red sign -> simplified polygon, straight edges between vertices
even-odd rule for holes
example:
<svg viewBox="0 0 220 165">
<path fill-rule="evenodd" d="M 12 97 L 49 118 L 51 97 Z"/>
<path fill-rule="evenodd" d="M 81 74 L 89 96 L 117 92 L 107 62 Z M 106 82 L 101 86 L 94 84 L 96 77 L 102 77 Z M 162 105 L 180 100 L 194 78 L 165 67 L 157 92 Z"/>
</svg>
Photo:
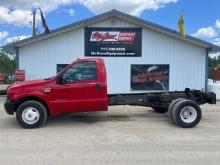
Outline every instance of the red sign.
<svg viewBox="0 0 220 165">
<path fill-rule="evenodd" d="M 0 73 L 0 81 L 2 81 L 3 83 L 4 79 L 4 74 L 2 73 Z"/>
<path fill-rule="evenodd" d="M 25 81 L 25 71 L 23 70 L 16 70 L 15 73 L 15 80 L 18 81 Z"/>
<path fill-rule="evenodd" d="M 214 71 L 213 76 L 213 80 L 218 81 L 220 80 L 220 68 L 219 68 L 215 70 Z"/>
</svg>

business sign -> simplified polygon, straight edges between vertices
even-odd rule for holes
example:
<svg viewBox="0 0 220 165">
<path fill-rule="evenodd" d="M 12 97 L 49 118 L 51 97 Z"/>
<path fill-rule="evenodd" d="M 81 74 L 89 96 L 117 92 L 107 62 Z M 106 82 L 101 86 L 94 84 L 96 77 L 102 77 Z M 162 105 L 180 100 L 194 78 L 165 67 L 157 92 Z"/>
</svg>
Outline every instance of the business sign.
<svg viewBox="0 0 220 165">
<path fill-rule="evenodd" d="M 139 90 L 158 91 L 164 91 L 169 90 L 169 65 L 160 65 L 154 64 L 156 65 L 131 65 L 131 90 Z"/>
<path fill-rule="evenodd" d="M 118 57 L 122 56 L 131 57 L 136 57 L 134 56 L 140 57 L 141 55 L 142 40 L 141 35 L 142 31 L 141 28 L 85 28 L 85 56 L 107 56 Z"/>
</svg>

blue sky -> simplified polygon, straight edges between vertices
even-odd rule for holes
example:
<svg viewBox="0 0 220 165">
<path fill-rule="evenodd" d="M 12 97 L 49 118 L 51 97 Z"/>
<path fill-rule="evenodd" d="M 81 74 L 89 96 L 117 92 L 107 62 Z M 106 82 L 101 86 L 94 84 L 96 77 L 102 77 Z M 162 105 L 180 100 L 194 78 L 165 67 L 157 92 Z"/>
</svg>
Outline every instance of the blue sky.
<svg viewBox="0 0 220 165">
<path fill-rule="evenodd" d="M 21 39 L 28 37 L 32 34 L 32 29 L 29 23 L 32 17 L 30 14 L 33 8 L 41 7 L 46 17 L 47 22 L 50 29 L 55 29 L 83 19 L 91 17 L 110 10 L 114 8 L 127 13 L 152 22 L 172 29 L 177 30 L 177 22 L 181 12 L 184 11 L 185 22 L 185 26 L 187 34 L 192 35 L 198 38 L 220 45 L 220 14 L 219 10 L 220 2 L 219 0 L 98 0 L 62 0 L 58 1 L 54 0 L 32 0 L 31 5 L 29 0 L 0 0 L 0 45 L 3 45 L 14 40 Z M 37 22 L 40 32 L 43 32 L 42 26 L 40 20 L 39 13 L 37 17 Z"/>
</svg>

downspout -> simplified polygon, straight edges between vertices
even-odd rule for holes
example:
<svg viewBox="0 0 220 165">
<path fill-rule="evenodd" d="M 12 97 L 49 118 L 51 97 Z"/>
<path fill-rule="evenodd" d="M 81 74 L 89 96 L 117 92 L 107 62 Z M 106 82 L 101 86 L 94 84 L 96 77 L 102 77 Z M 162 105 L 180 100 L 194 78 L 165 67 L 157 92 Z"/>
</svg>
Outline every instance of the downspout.
<svg viewBox="0 0 220 165">
<path fill-rule="evenodd" d="M 14 50 L 15 48 L 16 58 L 15 56 L 16 64 L 16 69 L 19 69 L 19 47 L 16 47 L 15 45 Z"/>
<path fill-rule="evenodd" d="M 208 58 L 209 52 L 212 50 L 209 48 L 206 49 L 206 54 L 205 67 L 205 92 L 207 92 L 208 82 Z"/>
</svg>

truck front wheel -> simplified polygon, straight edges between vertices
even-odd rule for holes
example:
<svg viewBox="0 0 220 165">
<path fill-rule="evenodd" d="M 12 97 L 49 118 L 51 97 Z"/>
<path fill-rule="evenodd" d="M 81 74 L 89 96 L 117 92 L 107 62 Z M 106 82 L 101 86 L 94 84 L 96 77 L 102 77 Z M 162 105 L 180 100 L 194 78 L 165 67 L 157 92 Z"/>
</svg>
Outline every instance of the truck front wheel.
<svg viewBox="0 0 220 165">
<path fill-rule="evenodd" d="M 16 112 L 16 117 L 18 122 L 22 127 L 27 128 L 35 128 L 39 127 L 45 123 L 47 119 L 47 111 L 44 105 L 41 103 L 37 101 L 27 101 L 23 103 L 18 107 L 18 108 Z"/>
</svg>

